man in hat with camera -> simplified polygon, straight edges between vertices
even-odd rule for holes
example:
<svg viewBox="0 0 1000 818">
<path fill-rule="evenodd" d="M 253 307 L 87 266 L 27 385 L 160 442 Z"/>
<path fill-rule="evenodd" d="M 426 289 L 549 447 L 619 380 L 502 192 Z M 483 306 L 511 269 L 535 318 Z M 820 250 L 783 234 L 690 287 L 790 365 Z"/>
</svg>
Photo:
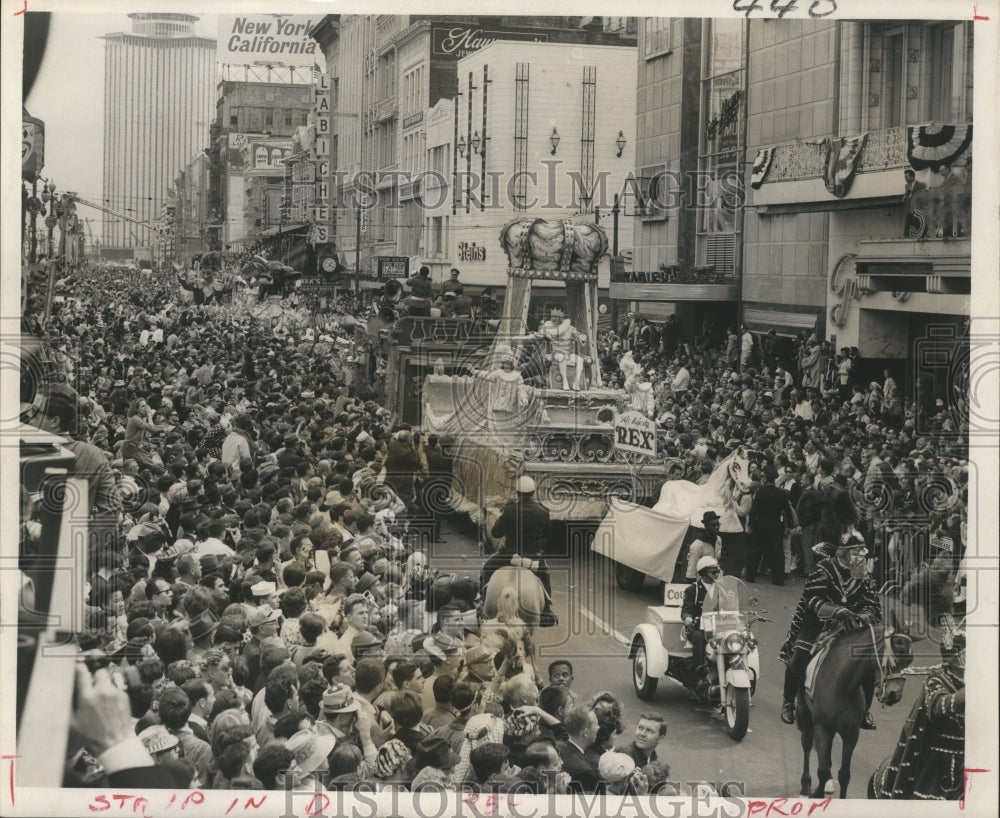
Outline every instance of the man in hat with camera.
<svg viewBox="0 0 1000 818">
<path fill-rule="evenodd" d="M 840 539 L 832 556 L 822 560 L 808 578 L 779 655 L 786 665 L 781 720 L 788 725 L 795 722 L 794 703 L 798 691 L 804 682 L 806 670 L 817 640 L 825 632 L 840 627 L 850 630 L 867 625 L 879 625 L 882 621 L 881 604 L 867 565 L 868 552 L 862 536 L 853 528 Z M 861 725 L 862 729 L 876 729 L 870 711 L 866 713 Z M 866 711 L 870 707 L 874 692 L 874 681 L 865 689 Z"/>
</svg>

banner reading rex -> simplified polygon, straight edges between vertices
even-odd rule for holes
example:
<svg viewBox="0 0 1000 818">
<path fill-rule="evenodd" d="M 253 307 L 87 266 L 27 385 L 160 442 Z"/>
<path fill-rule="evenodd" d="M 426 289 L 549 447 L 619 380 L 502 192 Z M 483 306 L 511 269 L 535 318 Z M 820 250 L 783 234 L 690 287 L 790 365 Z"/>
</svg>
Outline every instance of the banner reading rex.
<svg viewBox="0 0 1000 818">
<path fill-rule="evenodd" d="M 311 67 L 323 58 L 317 42 L 308 35 L 321 18 L 301 15 L 262 14 L 258 15 L 218 15 L 217 60 L 225 65 L 282 64 L 288 66 Z"/>
<path fill-rule="evenodd" d="M 616 450 L 652 457 L 656 456 L 657 449 L 656 426 L 654 421 L 637 412 L 629 411 L 615 416 L 614 443 Z"/>
</svg>

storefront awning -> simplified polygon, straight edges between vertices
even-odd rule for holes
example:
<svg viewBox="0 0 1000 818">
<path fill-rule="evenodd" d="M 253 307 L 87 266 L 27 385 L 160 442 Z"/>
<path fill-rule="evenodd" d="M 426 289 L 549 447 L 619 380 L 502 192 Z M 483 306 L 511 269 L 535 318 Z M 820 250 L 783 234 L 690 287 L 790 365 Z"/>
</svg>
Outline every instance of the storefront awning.
<svg viewBox="0 0 1000 818">
<path fill-rule="evenodd" d="M 609 295 L 612 300 L 679 302 L 684 301 L 738 301 L 738 285 L 734 283 L 728 284 L 702 284 L 611 282 L 609 289 Z"/>
<path fill-rule="evenodd" d="M 766 332 L 773 330 L 779 335 L 789 337 L 796 337 L 803 331 L 815 331 L 818 315 L 810 313 L 800 313 L 752 308 L 744 308 L 744 322 L 750 330 L 758 332 Z"/>
</svg>

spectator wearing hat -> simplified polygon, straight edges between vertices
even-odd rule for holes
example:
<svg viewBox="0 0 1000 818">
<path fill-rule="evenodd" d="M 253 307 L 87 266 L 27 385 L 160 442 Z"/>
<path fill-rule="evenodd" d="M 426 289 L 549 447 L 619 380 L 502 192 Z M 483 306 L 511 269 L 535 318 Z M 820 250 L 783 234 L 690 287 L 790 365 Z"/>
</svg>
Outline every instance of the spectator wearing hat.
<svg viewBox="0 0 1000 818">
<path fill-rule="evenodd" d="M 246 662 L 251 680 L 257 679 L 260 672 L 261 652 L 265 644 L 281 644 L 278 638 L 279 628 L 280 612 L 269 605 L 265 604 L 250 610 L 247 615 L 251 635 L 244 648 L 242 655 Z"/>
<path fill-rule="evenodd" d="M 612 750 L 604 753 L 600 756 L 598 763 L 598 779 L 605 784 L 607 793 L 613 795 L 648 795 L 649 787 L 645 774 L 638 766 L 630 755 Z"/>
<path fill-rule="evenodd" d="M 459 269 L 452 267 L 449 272 L 449 279 L 441 284 L 440 291 L 440 295 L 443 296 L 448 293 L 456 294 L 461 290 L 462 286 L 459 280 L 460 273 Z"/>
<path fill-rule="evenodd" d="M 153 760 L 158 765 L 162 765 L 170 759 L 176 759 L 180 757 L 179 739 L 169 732 L 166 727 L 161 724 L 156 724 L 142 730 L 137 736 Z"/>
<path fill-rule="evenodd" d="M 385 648 L 385 640 L 379 635 L 369 630 L 365 630 L 355 635 L 351 644 L 351 652 L 357 662 L 365 658 L 374 658 L 385 657 L 386 653 Z"/>
<path fill-rule="evenodd" d="M 696 566 L 700 558 L 704 556 L 710 556 L 721 562 L 722 558 L 722 542 L 719 533 L 721 518 L 714 510 L 706 510 L 702 518 L 702 526 L 697 539 L 690 544 L 685 577 L 688 582 L 694 582 L 697 578 Z"/>
<path fill-rule="evenodd" d="M 297 732 L 288 739 L 285 744 L 286 749 L 291 753 L 296 765 L 306 776 L 320 780 L 324 778 L 327 772 L 329 755 L 337 743 L 337 736 L 332 732 L 311 727 Z"/>
<path fill-rule="evenodd" d="M 460 755 L 454 752 L 449 744 L 445 739 L 438 737 L 426 736 L 412 749 L 412 758 L 406 763 L 406 772 L 412 778 L 416 778 L 424 769 L 429 767 L 444 773 L 446 779 L 461 760 Z"/>
<path fill-rule="evenodd" d="M 747 521 L 750 538 L 746 567 L 746 579 L 750 582 L 755 582 L 762 558 L 766 561 L 770 572 L 772 585 L 783 585 L 785 580 L 785 566 L 783 544 L 786 527 L 798 528 L 797 517 L 787 492 L 777 487 L 779 474 L 773 465 L 767 464 L 762 471 L 766 482 L 754 494 Z"/>
<path fill-rule="evenodd" d="M 377 759 L 377 748 L 373 740 L 372 733 L 373 722 L 368 711 L 360 705 L 354 693 L 348 685 L 336 682 L 324 692 L 321 702 L 321 713 L 324 721 L 320 723 L 320 727 L 335 736 L 337 741 L 354 744 L 360 749 L 365 761 L 365 772 L 362 778 L 374 771 Z"/>
<path fill-rule="evenodd" d="M 407 745 L 399 739 L 391 739 L 378 748 L 374 770 L 374 776 L 383 781 L 405 782 L 406 778 L 405 771 L 407 763 L 411 760 L 412 754 Z"/>
<path fill-rule="evenodd" d="M 456 292 L 449 291 L 442 294 L 435 303 L 439 310 L 441 318 L 451 318 L 455 317 Z"/>
<path fill-rule="evenodd" d="M 276 610 L 279 606 L 279 601 L 277 593 L 277 586 L 275 582 L 250 575 L 256 580 L 250 587 L 251 600 L 250 603 L 253 607 L 268 607 Z M 273 546 L 267 546 L 269 555 L 268 560 L 272 559 L 274 554 Z M 263 565 L 259 564 L 254 566 L 255 569 L 259 567 L 268 568 L 267 564 Z"/>
<path fill-rule="evenodd" d="M 194 663 L 200 663 L 205 653 L 212 648 L 214 634 L 220 624 L 210 612 L 206 611 L 191 619 L 189 625 L 189 631 L 194 645 L 188 650 L 187 658 Z"/>
</svg>

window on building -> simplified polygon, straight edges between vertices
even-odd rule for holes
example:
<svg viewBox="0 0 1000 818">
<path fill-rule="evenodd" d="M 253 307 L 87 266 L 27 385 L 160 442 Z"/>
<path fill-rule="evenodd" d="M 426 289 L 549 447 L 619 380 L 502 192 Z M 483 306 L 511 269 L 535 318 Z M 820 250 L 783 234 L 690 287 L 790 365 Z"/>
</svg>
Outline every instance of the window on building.
<svg viewBox="0 0 1000 818">
<path fill-rule="evenodd" d="M 273 126 L 274 122 L 274 111 L 271 109 L 266 109 L 264 112 L 264 122 L 265 126 Z"/>
<path fill-rule="evenodd" d="M 665 219 L 667 215 L 666 205 L 668 193 L 668 181 L 665 171 L 665 164 L 658 164 L 640 168 L 636 175 L 636 188 L 626 190 L 624 206 L 627 212 L 630 208 L 629 197 L 634 195 L 634 208 L 637 215 L 644 219 Z"/>
<path fill-rule="evenodd" d="M 392 96 L 396 93 L 396 69 L 395 52 L 391 51 L 381 56 L 379 63 L 379 75 L 378 83 L 381 98 L 386 99 Z"/>
<path fill-rule="evenodd" d="M 421 213 L 420 202 L 415 199 L 402 203 L 400 226 L 400 232 L 398 249 L 402 255 L 414 256 L 419 254 L 421 227 Z"/>
<path fill-rule="evenodd" d="M 646 17 L 642 27 L 642 53 L 644 59 L 649 59 L 670 51 L 671 47 L 671 19 L 662 17 Z"/>
<path fill-rule="evenodd" d="M 237 111 L 232 111 L 230 114 L 230 118 L 229 122 L 230 126 L 238 126 L 239 122 L 239 117 Z"/>
<path fill-rule="evenodd" d="M 714 19 L 703 22 L 701 117 L 699 144 L 699 176 L 695 191 L 698 235 L 697 256 L 699 263 L 714 266 L 717 274 L 736 275 L 736 248 L 738 244 L 739 211 L 742 201 L 743 176 L 739 161 L 744 151 L 743 108 L 745 103 L 744 22 L 739 19 Z"/>
<path fill-rule="evenodd" d="M 294 113 L 292 109 L 287 109 L 284 113 L 284 125 L 289 127 L 293 125 L 293 117 Z"/>
<path fill-rule="evenodd" d="M 438 216 L 431 218 L 431 240 L 430 244 L 432 252 L 435 256 L 442 256 L 445 252 L 444 227 L 444 221 L 443 217 Z"/>
<path fill-rule="evenodd" d="M 868 128 L 888 128 L 934 121 L 959 123 L 972 120 L 972 92 L 971 83 L 973 56 L 971 22 L 952 21 L 913 23 L 902 21 L 867 24 L 868 76 L 869 94 L 861 103 L 867 107 L 867 117 L 862 117 Z"/>
</svg>

